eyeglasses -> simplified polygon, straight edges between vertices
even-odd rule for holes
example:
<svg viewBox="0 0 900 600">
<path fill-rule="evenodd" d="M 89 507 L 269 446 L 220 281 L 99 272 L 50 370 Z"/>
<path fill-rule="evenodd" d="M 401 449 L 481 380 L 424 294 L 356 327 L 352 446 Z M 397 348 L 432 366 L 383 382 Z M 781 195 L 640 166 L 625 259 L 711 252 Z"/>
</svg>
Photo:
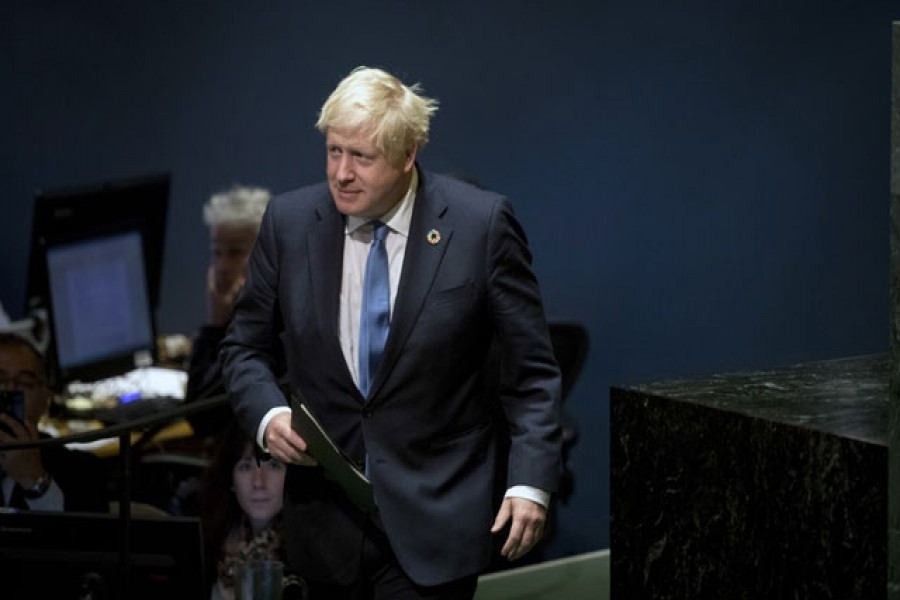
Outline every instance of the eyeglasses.
<svg viewBox="0 0 900 600">
<path fill-rule="evenodd" d="M 32 373 L 20 373 L 15 376 L 11 377 L 6 374 L 0 374 L 0 389 L 14 390 L 33 391 L 44 385 L 44 380 L 38 376 Z"/>
</svg>

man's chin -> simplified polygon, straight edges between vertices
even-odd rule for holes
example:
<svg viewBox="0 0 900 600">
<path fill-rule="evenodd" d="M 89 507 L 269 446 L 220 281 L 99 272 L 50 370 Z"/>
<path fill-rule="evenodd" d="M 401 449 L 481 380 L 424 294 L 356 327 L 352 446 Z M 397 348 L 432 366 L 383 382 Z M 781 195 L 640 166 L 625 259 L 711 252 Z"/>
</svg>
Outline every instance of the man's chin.
<svg viewBox="0 0 900 600">
<path fill-rule="evenodd" d="M 338 212 L 347 216 L 352 216 L 364 218 L 364 210 L 358 200 L 347 200 L 334 195 L 333 194 L 333 199 Z"/>
</svg>

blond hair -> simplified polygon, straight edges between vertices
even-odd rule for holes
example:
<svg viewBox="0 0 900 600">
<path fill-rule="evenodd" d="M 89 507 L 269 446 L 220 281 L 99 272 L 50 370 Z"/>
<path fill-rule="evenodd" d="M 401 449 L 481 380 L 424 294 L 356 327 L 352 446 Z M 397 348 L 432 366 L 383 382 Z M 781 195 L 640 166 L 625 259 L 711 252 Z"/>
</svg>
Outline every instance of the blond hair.
<svg viewBox="0 0 900 600">
<path fill-rule="evenodd" d="M 341 81 L 322 106 L 316 126 L 319 131 L 326 133 L 330 128 L 350 130 L 365 129 L 370 131 L 374 145 L 394 165 L 402 164 L 409 152 L 415 149 L 420 150 L 427 144 L 431 116 L 437 111 L 438 101 L 421 95 L 422 90 L 418 83 L 408 87 L 394 76 L 380 69 L 359 66 Z"/>
</svg>

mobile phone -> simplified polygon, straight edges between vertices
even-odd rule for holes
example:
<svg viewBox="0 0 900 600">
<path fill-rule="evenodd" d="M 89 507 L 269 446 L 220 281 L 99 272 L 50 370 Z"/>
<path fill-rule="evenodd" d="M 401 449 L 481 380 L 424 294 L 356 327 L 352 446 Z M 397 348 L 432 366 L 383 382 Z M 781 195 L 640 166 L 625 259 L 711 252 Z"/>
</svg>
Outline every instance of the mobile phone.
<svg viewBox="0 0 900 600">
<path fill-rule="evenodd" d="M 23 390 L 2 390 L 0 393 L 0 413 L 8 414 L 21 423 L 24 423 L 25 417 L 25 399 Z M 0 425 L 4 430 L 9 431 L 6 427 Z"/>
</svg>

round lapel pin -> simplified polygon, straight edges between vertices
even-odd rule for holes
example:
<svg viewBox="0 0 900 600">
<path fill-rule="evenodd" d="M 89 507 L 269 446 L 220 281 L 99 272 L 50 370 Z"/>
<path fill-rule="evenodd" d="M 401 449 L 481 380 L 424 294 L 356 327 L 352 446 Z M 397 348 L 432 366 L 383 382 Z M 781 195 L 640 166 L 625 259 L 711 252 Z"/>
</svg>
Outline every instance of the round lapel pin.
<svg viewBox="0 0 900 600">
<path fill-rule="evenodd" d="M 428 232 L 426 237 L 429 244 L 434 245 L 438 244 L 441 239 L 440 231 L 433 229 Z"/>
</svg>

